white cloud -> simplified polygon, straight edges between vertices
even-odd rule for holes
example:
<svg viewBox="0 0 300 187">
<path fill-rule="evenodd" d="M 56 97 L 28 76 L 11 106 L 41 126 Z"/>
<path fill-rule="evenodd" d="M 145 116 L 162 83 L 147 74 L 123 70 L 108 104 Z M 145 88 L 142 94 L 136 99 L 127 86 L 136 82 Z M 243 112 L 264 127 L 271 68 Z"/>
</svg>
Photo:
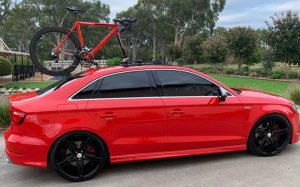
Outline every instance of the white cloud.
<svg viewBox="0 0 300 187">
<path fill-rule="evenodd" d="M 115 18 L 116 14 L 119 12 L 127 10 L 127 9 L 137 3 L 138 0 L 104 0 L 100 1 L 102 2 L 109 5 L 110 7 L 111 13 L 110 17 L 113 18 Z"/>
<path fill-rule="evenodd" d="M 268 18 L 276 13 L 291 10 L 295 12 L 300 11 L 300 0 L 250 0 L 244 0 L 240 1 L 234 0 L 228 0 L 224 11 L 220 14 L 219 19 L 217 26 L 231 27 L 238 26 L 250 26 L 256 28 L 266 27 L 265 22 Z"/>
<path fill-rule="evenodd" d="M 242 19 L 248 16 L 248 13 L 231 13 L 233 14 L 220 15 L 219 18 L 219 22 L 226 23 L 228 23 Z"/>
<path fill-rule="evenodd" d="M 295 11 L 299 11 L 300 9 L 300 1 L 298 0 L 288 0 L 284 2 L 271 3 L 265 4 L 261 6 L 259 6 L 252 8 L 253 11 L 260 12 L 273 12 L 271 13 L 286 11 L 291 10 Z"/>
</svg>

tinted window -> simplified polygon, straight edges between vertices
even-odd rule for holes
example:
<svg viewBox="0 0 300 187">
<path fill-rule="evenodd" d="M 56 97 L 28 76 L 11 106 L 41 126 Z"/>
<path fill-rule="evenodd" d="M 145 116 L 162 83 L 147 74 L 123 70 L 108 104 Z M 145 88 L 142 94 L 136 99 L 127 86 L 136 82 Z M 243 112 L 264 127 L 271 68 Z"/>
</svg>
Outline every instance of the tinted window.
<svg viewBox="0 0 300 187">
<path fill-rule="evenodd" d="M 74 96 L 73 97 L 72 99 L 86 99 L 91 98 L 94 90 L 98 82 L 99 81 L 95 81 L 95 82 L 89 85 Z"/>
<path fill-rule="evenodd" d="M 156 71 L 158 75 L 161 85 L 159 85 L 163 90 L 166 96 L 214 96 L 218 95 L 219 90 L 217 85 L 216 85 L 209 81 L 199 76 L 190 73 L 179 71 L 162 70 L 160 71 Z"/>
<path fill-rule="evenodd" d="M 137 72 L 132 72 L 124 73 L 113 75 L 103 78 L 102 83 L 100 89 L 97 93 L 96 97 L 101 98 L 112 98 L 133 97 L 147 97 L 152 96 L 152 92 L 150 84 L 148 78 L 147 72 L 139 71 Z"/>
</svg>

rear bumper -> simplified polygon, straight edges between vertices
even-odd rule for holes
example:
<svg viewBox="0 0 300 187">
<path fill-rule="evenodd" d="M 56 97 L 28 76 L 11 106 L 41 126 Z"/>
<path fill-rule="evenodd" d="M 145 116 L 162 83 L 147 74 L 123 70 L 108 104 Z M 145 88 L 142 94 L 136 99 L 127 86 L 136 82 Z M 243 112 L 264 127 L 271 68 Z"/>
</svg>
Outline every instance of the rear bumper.
<svg viewBox="0 0 300 187">
<path fill-rule="evenodd" d="M 5 144 L 5 152 L 10 162 L 14 164 L 30 166 L 35 167 L 46 168 L 47 166 L 47 150 L 46 143 L 41 139 L 34 137 L 25 136 L 14 134 L 11 131 L 9 127 L 4 134 Z"/>
</svg>

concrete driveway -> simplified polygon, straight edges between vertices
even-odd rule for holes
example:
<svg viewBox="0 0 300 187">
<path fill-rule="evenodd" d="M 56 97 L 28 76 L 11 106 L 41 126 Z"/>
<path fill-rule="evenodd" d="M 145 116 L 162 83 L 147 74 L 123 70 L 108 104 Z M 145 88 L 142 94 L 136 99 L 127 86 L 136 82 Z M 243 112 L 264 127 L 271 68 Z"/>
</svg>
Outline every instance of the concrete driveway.
<svg viewBox="0 0 300 187">
<path fill-rule="evenodd" d="M 118 187 L 134 187 L 151 186 L 155 187 L 162 186 L 168 186 L 172 187 L 183 186 L 259 186 L 300 186 L 300 143 L 294 145 L 290 145 L 286 151 L 277 156 L 267 158 L 254 156 L 246 152 L 231 153 L 190 157 L 134 163 L 115 165 L 111 166 L 91 180 L 86 182 L 76 183 L 76 187 L 82 186 L 87 187 L 93 186 Z M 39 169 L 20 166 L 6 163 L 4 156 L 0 160 L 0 186 L 6 187 L 13 186 L 61 186 L 65 187 L 69 186 L 73 187 L 75 183 L 67 181 L 58 176 L 52 169 Z M 3 139 L 0 133 L 0 158 L 3 153 L 4 144 Z"/>
</svg>

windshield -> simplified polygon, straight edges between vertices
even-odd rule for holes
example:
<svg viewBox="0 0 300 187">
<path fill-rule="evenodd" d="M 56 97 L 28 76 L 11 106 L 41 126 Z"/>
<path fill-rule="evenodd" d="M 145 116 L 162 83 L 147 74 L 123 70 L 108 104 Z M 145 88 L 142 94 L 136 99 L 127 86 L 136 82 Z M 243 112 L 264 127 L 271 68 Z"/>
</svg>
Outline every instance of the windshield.
<svg viewBox="0 0 300 187">
<path fill-rule="evenodd" d="M 51 90 L 53 90 L 53 91 L 58 89 L 62 86 L 71 81 L 75 79 L 77 79 L 85 76 L 86 75 L 82 72 L 75 74 L 66 78 L 64 78 L 64 79 L 54 83 L 44 88 L 37 91 L 36 93 L 39 95 L 41 95 Z"/>
</svg>

